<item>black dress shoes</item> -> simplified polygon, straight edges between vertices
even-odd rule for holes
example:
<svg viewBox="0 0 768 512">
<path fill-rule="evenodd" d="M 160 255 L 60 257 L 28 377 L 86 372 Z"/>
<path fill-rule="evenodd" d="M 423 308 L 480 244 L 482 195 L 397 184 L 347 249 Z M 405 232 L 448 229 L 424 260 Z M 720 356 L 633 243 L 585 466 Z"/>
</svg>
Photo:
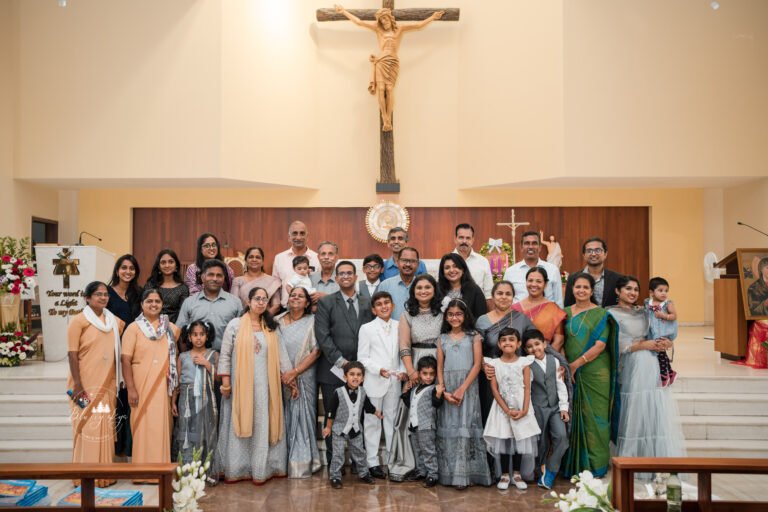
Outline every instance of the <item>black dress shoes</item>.
<svg viewBox="0 0 768 512">
<path fill-rule="evenodd" d="M 376 466 L 374 467 L 369 469 L 370 474 L 373 478 L 382 479 L 386 479 L 386 474 L 382 467 L 383 466 Z"/>
<path fill-rule="evenodd" d="M 369 485 L 373 485 L 375 484 L 375 480 L 369 475 L 364 476 L 366 477 L 361 477 L 360 480 L 365 483 Z"/>
<path fill-rule="evenodd" d="M 342 483 L 340 479 L 331 479 L 331 485 L 333 489 L 338 489 L 342 488 Z"/>
<path fill-rule="evenodd" d="M 436 486 L 438 482 L 437 478 L 431 477 L 427 477 L 425 482 L 423 483 L 423 487 L 427 488 L 431 488 Z"/>
</svg>

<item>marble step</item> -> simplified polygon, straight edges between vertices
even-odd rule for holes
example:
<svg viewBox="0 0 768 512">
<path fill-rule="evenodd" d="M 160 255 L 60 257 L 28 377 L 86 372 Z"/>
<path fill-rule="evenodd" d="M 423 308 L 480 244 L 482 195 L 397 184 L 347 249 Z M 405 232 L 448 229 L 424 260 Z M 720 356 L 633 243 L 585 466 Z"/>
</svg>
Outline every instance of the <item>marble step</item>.
<svg viewBox="0 0 768 512">
<path fill-rule="evenodd" d="M 754 440 L 686 440 L 687 456 L 692 457 L 745 458 L 768 458 L 768 440 L 758 441 Z"/>
<path fill-rule="evenodd" d="M 21 462 L 30 463 L 40 463 L 71 462 L 72 458 L 72 442 L 69 440 L 2 440 L 0 443 L 0 463 L 17 463 Z"/>
<path fill-rule="evenodd" d="M 68 417 L 70 413 L 69 404 L 70 400 L 64 393 L 53 395 L 4 395 L 0 394 L 0 417 L 20 417 L 31 416 L 35 417 L 44 416 L 57 416 Z"/>
<path fill-rule="evenodd" d="M 0 369 L 0 395 L 10 394 L 19 395 L 25 394 L 37 395 L 66 393 L 68 367 L 65 362 L 48 363 L 40 361 L 30 361 L 17 368 L 6 368 Z"/>
<path fill-rule="evenodd" d="M 768 418 L 759 416 L 680 416 L 684 435 L 687 440 L 763 440 L 768 441 Z"/>
<path fill-rule="evenodd" d="M 736 393 L 674 393 L 682 416 L 768 416 L 768 395 L 764 394 Z"/>
<path fill-rule="evenodd" d="M 672 387 L 673 393 L 726 393 L 749 394 L 768 394 L 768 376 L 764 377 L 760 376 L 721 376 L 691 377 L 679 376 Z"/>
<path fill-rule="evenodd" d="M 0 417 L 0 439 L 7 440 L 72 440 L 72 429 L 68 416 L 26 416 L 24 417 Z"/>
</svg>

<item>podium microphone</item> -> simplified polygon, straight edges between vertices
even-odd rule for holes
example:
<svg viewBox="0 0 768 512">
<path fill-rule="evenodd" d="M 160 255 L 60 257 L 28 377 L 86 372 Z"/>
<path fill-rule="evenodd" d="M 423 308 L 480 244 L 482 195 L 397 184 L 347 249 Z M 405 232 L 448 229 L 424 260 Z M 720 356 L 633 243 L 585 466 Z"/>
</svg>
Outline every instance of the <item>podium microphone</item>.
<svg viewBox="0 0 768 512">
<path fill-rule="evenodd" d="M 748 224 L 746 224 L 740 221 L 737 221 L 737 225 L 744 226 L 749 228 L 765 236 L 768 236 L 768 233 L 766 233 Z"/>
<path fill-rule="evenodd" d="M 99 237 L 91 233 L 84 231 L 82 231 L 79 235 L 78 246 L 82 246 L 82 236 L 85 234 L 97 239 L 100 242 L 102 242 L 102 238 Z"/>
</svg>

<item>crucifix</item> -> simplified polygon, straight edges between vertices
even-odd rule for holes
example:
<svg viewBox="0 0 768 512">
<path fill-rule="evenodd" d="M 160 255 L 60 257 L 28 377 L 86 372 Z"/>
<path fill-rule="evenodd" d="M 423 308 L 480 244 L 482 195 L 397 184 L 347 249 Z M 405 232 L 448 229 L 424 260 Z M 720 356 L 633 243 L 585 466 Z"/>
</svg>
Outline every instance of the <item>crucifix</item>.
<svg viewBox="0 0 768 512">
<path fill-rule="evenodd" d="M 527 226 L 531 224 L 528 222 L 515 222 L 515 210 L 511 208 L 511 222 L 507 223 L 497 223 L 497 226 L 504 226 L 510 228 L 512 233 L 512 237 L 510 245 L 512 249 L 512 264 L 516 263 L 516 240 L 515 236 L 517 228 L 521 226 Z"/>
<path fill-rule="evenodd" d="M 393 120 L 394 90 L 399 72 L 399 49 L 402 38 L 405 33 L 423 28 L 433 21 L 458 21 L 460 11 L 457 7 L 442 10 L 428 8 L 394 9 L 394 0 L 382 0 L 382 9 L 371 9 L 347 10 L 338 5 L 331 9 L 318 9 L 315 14 L 318 22 L 349 20 L 357 25 L 375 32 L 379 46 L 379 55 L 370 55 L 370 61 L 373 66 L 372 76 L 368 86 L 369 93 L 377 96 L 380 113 L 380 178 L 376 186 L 377 193 L 399 193 L 400 189 L 395 173 L 393 134 Z M 397 21 L 416 21 L 413 24 L 398 26 Z"/>
</svg>

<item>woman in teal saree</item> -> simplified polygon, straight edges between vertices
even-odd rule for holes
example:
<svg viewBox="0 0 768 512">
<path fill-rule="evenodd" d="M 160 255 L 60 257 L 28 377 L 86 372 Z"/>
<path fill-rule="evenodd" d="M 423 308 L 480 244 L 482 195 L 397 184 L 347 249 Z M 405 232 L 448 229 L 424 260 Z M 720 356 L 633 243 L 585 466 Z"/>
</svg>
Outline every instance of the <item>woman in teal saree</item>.
<svg viewBox="0 0 768 512">
<path fill-rule="evenodd" d="M 616 323 L 606 310 L 591 302 L 594 280 L 589 274 L 581 273 L 575 278 L 573 290 L 577 302 L 566 309 L 565 340 L 565 355 L 569 362 L 574 382 L 574 391 L 572 421 L 570 432 L 570 445 L 563 468 L 566 477 L 570 477 L 588 469 L 598 478 L 607 474 L 610 457 L 609 444 L 616 441 L 619 414 L 619 397 L 617 375 L 618 359 L 619 355 Z"/>
</svg>

